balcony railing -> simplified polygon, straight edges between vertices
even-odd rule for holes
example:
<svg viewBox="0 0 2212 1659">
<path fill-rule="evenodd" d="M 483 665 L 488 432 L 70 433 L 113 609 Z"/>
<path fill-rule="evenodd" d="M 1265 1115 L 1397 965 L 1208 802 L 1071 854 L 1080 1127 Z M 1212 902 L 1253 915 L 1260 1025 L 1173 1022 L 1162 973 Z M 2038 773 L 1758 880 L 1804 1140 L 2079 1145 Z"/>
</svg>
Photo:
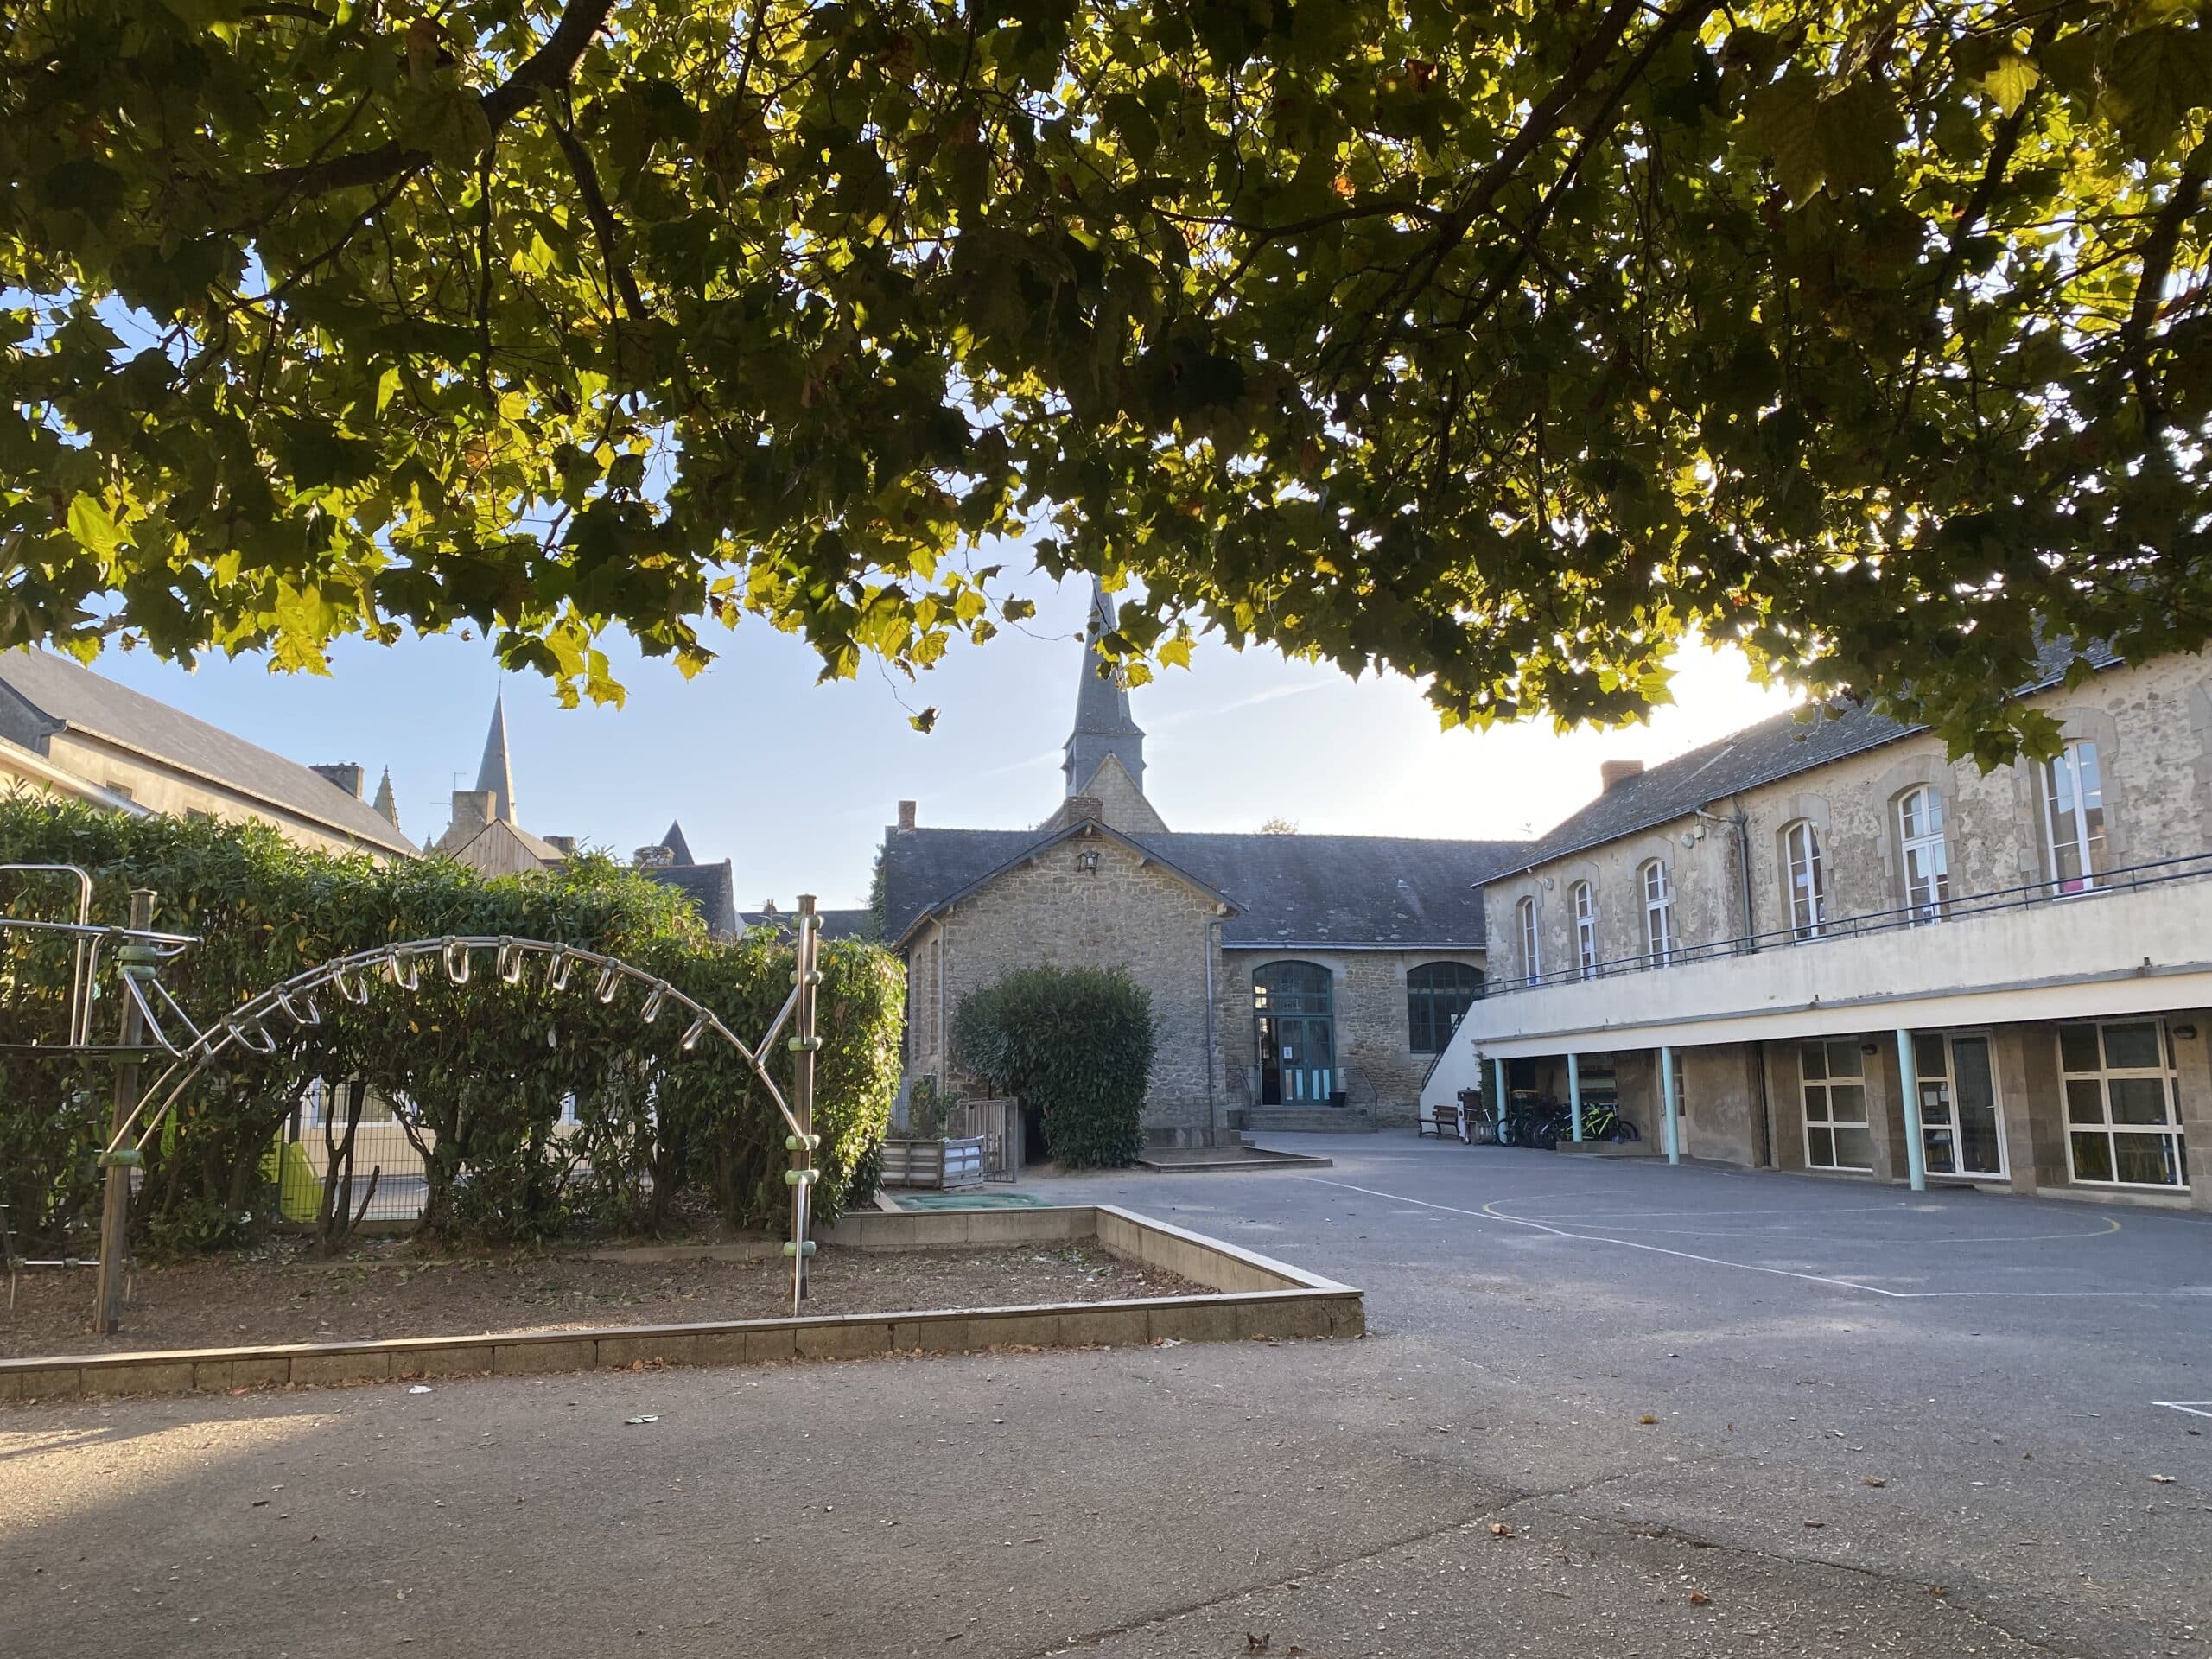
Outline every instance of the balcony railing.
<svg viewBox="0 0 2212 1659">
<path fill-rule="evenodd" d="M 1774 948 L 1815 945 L 1825 941 L 1941 925 L 1969 917 L 2056 905 L 2087 902 L 2106 893 L 2212 878 L 2212 851 L 2202 853 L 2094 873 L 2089 877 L 2056 881 L 2051 879 L 1839 918 L 1824 918 L 1815 928 L 1792 926 L 1694 944 L 1676 944 L 1666 951 L 1611 958 L 1531 976 L 1495 975 L 1480 995 L 1493 997 L 1522 990 L 1648 971 Z"/>
</svg>

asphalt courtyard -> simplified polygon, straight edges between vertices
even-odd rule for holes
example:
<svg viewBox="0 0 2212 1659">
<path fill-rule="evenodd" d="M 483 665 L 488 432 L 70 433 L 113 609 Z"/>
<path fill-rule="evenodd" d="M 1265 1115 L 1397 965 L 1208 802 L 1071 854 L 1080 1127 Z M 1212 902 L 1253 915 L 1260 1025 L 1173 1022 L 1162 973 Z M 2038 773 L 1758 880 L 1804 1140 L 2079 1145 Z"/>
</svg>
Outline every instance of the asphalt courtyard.
<svg viewBox="0 0 2212 1659">
<path fill-rule="evenodd" d="M 0 1655 L 868 1655 L 1354 1656 L 2212 1655 L 2212 1217 L 1382 1138 L 1297 1139 L 1333 1168 L 1041 1181 L 1039 1197 L 1116 1200 L 1364 1287 L 1374 1335 L 1361 1342 L 1217 1345 L 518 1379 L 0 1410 Z"/>
</svg>

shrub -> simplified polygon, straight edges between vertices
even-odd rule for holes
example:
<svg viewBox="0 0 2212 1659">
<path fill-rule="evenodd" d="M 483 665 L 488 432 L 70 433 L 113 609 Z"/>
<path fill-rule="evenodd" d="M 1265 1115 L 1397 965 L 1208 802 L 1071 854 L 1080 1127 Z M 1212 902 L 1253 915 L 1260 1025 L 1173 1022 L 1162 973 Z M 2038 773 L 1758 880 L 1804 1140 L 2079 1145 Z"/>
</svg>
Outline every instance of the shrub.
<svg viewBox="0 0 2212 1659">
<path fill-rule="evenodd" d="M 689 1183 L 707 1185 L 733 1225 L 779 1227 L 789 1206 L 784 1125 L 747 1066 L 718 1042 L 682 1051 L 683 1020 L 641 1020 L 635 986 L 603 1005 L 582 975 L 563 993 L 547 989 L 540 956 L 511 984 L 478 952 L 468 983 L 454 985 L 429 957 L 411 993 L 370 976 L 365 1004 L 321 993 L 319 1024 L 270 1021 L 274 1054 L 229 1052 L 193 1084 L 153 1145 L 133 1218 L 147 1242 L 162 1249 L 207 1248 L 249 1238 L 276 1217 L 267 1151 L 312 1079 L 361 1084 L 391 1103 L 424 1157 L 429 1188 L 423 1230 L 526 1242 L 576 1224 L 650 1229 Z M 760 1034 L 788 993 L 794 961 L 790 944 L 767 933 L 711 941 L 680 893 L 594 855 L 524 876 L 491 879 L 439 858 L 385 864 L 300 850 L 266 826 L 120 816 L 17 795 L 0 799 L 0 862 L 74 862 L 95 875 L 95 920 L 120 919 L 134 886 L 156 892 L 156 929 L 200 935 L 200 942 L 162 969 L 163 983 L 202 1024 L 305 968 L 381 944 L 458 933 L 539 938 L 615 955 L 691 995 L 748 1041 Z M 0 1047 L 0 1193 L 24 1240 L 50 1246 L 97 1222 L 99 1198 L 91 1160 L 105 1132 L 111 1072 L 105 1065 Z M 850 1179 L 886 1125 L 896 1081 L 902 985 L 895 963 L 872 946 L 824 946 L 817 1073 L 817 1215 L 834 1220 Z M 60 1039 L 69 974 L 68 948 L 16 935 L 0 943 L 0 1043 Z M 60 914 L 54 887 L 0 875 L 0 901 L 15 916 Z M 109 953 L 94 1039 L 112 1041 L 116 988 Z M 779 1043 L 767 1063 L 788 1090 L 790 1053 Z M 563 1104 L 572 1099 L 578 1122 L 562 1133 Z"/>
<path fill-rule="evenodd" d="M 955 1017 L 953 1039 L 957 1063 L 994 1092 L 1014 1095 L 1040 1113 L 1047 1153 L 1070 1167 L 1126 1166 L 1142 1147 L 1141 1110 L 1155 1051 L 1149 994 L 1120 969 L 1041 967 L 1015 971 L 963 999 Z"/>
</svg>

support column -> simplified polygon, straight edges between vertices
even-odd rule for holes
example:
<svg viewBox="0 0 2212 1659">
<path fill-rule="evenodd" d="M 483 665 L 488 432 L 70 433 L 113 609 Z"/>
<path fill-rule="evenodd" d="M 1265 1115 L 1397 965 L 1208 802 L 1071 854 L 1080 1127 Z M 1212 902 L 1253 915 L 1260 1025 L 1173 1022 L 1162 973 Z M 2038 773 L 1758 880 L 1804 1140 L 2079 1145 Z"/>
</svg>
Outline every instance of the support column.
<svg viewBox="0 0 2212 1659">
<path fill-rule="evenodd" d="M 1578 1143 L 1584 1139 L 1579 1073 L 1579 1057 L 1571 1052 L 1567 1055 L 1568 1101 L 1572 1127 L 1572 1140 Z"/>
<path fill-rule="evenodd" d="M 1492 1114 L 1494 1128 L 1502 1128 L 1508 1099 L 1508 1068 L 1506 1060 L 1501 1058 L 1494 1058 L 1492 1062 L 1495 1089 Z"/>
<path fill-rule="evenodd" d="M 1675 1084 L 1675 1058 L 1670 1046 L 1662 1046 L 1659 1051 L 1661 1065 L 1661 1089 L 1666 1154 L 1669 1164 L 1679 1165 L 1681 1157 L 1680 1132 L 1676 1112 L 1676 1092 Z"/>
<path fill-rule="evenodd" d="M 1925 1142 L 1922 1116 L 1916 1062 L 1911 1031 L 1899 1027 L 1896 1033 L 1898 1053 L 1900 1091 L 1902 1098 L 1910 1186 L 1915 1192 L 1926 1191 Z M 1954 1121 L 1955 1124 L 1957 1109 L 1954 1106 Z"/>
</svg>

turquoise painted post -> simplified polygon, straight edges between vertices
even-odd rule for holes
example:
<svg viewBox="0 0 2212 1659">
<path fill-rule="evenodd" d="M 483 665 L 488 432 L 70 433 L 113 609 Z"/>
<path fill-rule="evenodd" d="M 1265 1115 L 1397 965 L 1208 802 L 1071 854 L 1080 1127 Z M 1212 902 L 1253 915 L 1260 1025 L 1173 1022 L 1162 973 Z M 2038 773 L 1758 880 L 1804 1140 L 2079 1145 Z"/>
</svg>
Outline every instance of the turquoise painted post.
<svg viewBox="0 0 2212 1659">
<path fill-rule="evenodd" d="M 1507 1103 L 1508 1077 L 1507 1062 L 1502 1058 L 1495 1058 L 1493 1061 L 1495 1089 L 1492 1117 L 1494 1132 L 1502 1134 Z"/>
<path fill-rule="evenodd" d="M 1676 1093 L 1675 1079 L 1675 1060 L 1671 1047 L 1662 1046 L 1660 1050 L 1663 1119 L 1665 1128 L 1666 1155 L 1670 1165 L 1679 1165 L 1681 1157 L 1680 1130 L 1676 1110 Z"/>
<path fill-rule="evenodd" d="M 1572 1140 L 1578 1143 L 1584 1140 L 1579 1075 L 1579 1058 L 1574 1052 L 1569 1052 L 1567 1057 L 1567 1066 L 1568 1103 L 1572 1124 Z"/>
<path fill-rule="evenodd" d="M 1901 1027 L 1896 1033 L 1899 1058 L 1900 1085 L 1903 1100 L 1910 1186 L 1914 1192 L 1926 1191 L 1925 1145 L 1916 1065 L 1911 1032 Z"/>
</svg>

